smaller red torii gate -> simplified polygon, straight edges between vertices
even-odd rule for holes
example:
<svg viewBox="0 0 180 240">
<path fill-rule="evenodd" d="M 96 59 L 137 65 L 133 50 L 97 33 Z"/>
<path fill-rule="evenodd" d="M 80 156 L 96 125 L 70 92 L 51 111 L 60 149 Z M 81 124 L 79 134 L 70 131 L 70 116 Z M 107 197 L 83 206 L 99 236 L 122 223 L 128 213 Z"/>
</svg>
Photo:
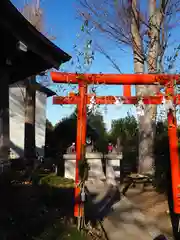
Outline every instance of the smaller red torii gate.
<svg viewBox="0 0 180 240">
<path fill-rule="evenodd" d="M 142 96 L 142 100 L 144 104 L 161 104 L 164 97 L 168 100 L 172 100 L 175 105 L 180 105 L 180 95 L 175 95 L 174 90 L 174 85 L 180 83 L 180 75 L 156 74 L 157 75 L 149 74 L 122 74 L 124 75 L 116 74 L 81 74 L 71 73 L 51 72 L 51 77 L 53 82 L 58 83 L 63 83 L 78 84 L 79 90 L 78 94 L 71 93 L 68 97 L 54 96 L 53 99 L 53 104 L 77 104 L 78 113 L 77 116 L 77 134 L 76 147 L 77 145 L 76 154 L 76 168 L 75 181 L 76 185 L 75 192 L 75 200 L 81 191 L 77 186 L 79 182 L 78 163 L 81 159 L 81 155 L 82 147 L 86 141 L 86 128 L 87 120 L 86 105 L 90 104 L 90 100 L 93 94 L 87 94 L 87 88 L 89 84 L 97 84 L 120 85 L 124 85 L 123 97 L 117 96 L 123 99 L 123 104 L 137 104 L 140 99 L 136 96 L 131 96 L 131 85 L 165 85 L 165 97 L 160 92 L 155 96 Z M 174 205 L 174 212 L 180 215 L 180 170 L 178 148 L 177 125 L 175 114 L 171 110 L 168 113 L 168 129 L 170 152 L 171 169 L 172 183 L 172 189 Z M 96 104 L 114 104 L 117 99 L 113 96 L 95 96 Z M 81 214 L 80 206 L 77 204 L 75 204 L 74 212 L 74 216 L 79 217 Z"/>
</svg>

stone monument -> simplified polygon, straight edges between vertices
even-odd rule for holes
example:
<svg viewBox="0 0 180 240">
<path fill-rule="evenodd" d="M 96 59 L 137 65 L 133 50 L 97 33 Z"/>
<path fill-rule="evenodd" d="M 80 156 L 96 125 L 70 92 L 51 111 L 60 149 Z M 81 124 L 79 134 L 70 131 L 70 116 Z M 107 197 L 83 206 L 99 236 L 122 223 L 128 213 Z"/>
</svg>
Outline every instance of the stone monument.
<svg viewBox="0 0 180 240">
<path fill-rule="evenodd" d="M 117 185 L 117 182 L 120 182 L 120 165 L 122 158 L 122 152 L 119 153 L 119 155 L 114 147 L 112 152 L 107 154 L 106 157 L 106 180 L 107 184 L 116 185 Z"/>
<path fill-rule="evenodd" d="M 89 145 L 89 146 L 86 147 L 86 158 L 89 164 L 90 169 L 89 170 L 88 180 L 91 181 L 102 181 L 106 179 L 103 171 L 102 162 L 102 154 L 97 152 L 92 152 L 93 147 Z M 66 153 L 68 154 L 64 154 L 63 157 L 65 161 L 65 176 L 63 177 L 75 180 L 75 176 L 76 158 L 76 153 Z"/>
</svg>

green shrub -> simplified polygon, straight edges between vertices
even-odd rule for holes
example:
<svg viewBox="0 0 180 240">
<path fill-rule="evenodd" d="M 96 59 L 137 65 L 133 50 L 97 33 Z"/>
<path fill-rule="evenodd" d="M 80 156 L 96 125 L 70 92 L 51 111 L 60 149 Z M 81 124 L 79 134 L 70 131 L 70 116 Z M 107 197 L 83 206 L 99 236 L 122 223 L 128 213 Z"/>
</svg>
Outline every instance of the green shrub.
<svg viewBox="0 0 180 240">
<path fill-rule="evenodd" d="M 64 178 L 56 175 L 53 173 L 51 174 L 50 174 L 46 176 L 41 178 L 39 183 L 42 185 L 47 185 L 51 187 L 57 187 L 70 188 L 74 187 L 74 181 L 71 179 Z"/>
<path fill-rule="evenodd" d="M 41 173 L 35 172 L 32 174 L 32 184 L 34 185 L 38 185 L 40 183 L 41 179 L 47 176 L 49 174 L 45 173 Z"/>
</svg>

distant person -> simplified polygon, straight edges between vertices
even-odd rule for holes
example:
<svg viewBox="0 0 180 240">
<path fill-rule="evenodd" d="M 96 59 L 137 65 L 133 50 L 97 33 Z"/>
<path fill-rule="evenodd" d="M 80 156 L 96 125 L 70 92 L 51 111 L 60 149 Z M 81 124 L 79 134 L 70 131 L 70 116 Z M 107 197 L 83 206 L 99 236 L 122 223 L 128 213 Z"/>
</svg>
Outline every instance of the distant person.
<svg viewBox="0 0 180 240">
<path fill-rule="evenodd" d="M 76 146 L 74 142 L 73 141 L 71 148 L 71 152 L 74 153 L 76 152 Z"/>
<path fill-rule="evenodd" d="M 112 153 L 113 149 L 113 147 L 112 143 L 109 143 L 108 146 L 108 153 Z"/>
<path fill-rule="evenodd" d="M 93 144 L 91 140 L 91 138 L 87 138 L 86 141 L 86 151 L 89 153 L 93 152 Z"/>
</svg>

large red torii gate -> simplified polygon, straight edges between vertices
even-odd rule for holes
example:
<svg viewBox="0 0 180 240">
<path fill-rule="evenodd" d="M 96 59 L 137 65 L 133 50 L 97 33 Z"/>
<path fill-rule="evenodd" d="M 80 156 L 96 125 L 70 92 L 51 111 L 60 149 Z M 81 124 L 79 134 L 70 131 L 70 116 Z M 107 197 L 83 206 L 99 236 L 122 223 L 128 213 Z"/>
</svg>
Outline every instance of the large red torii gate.
<svg viewBox="0 0 180 240">
<path fill-rule="evenodd" d="M 87 88 L 89 84 L 97 84 L 120 85 L 124 85 L 124 93 L 123 97 L 117 96 L 123 99 L 123 104 L 135 104 L 139 102 L 139 97 L 131 96 L 131 85 L 164 85 L 166 89 L 166 93 L 165 98 L 168 100 L 172 100 L 175 105 L 180 104 L 180 95 L 175 95 L 174 89 L 174 85 L 180 83 L 180 75 L 156 74 L 122 74 L 124 75 L 116 74 L 81 74 L 71 73 L 51 72 L 52 81 L 56 83 L 65 83 L 78 84 L 79 88 L 78 94 L 71 93 L 68 97 L 64 97 L 58 96 L 53 97 L 53 104 L 77 104 L 78 108 L 77 127 L 77 141 L 76 172 L 75 181 L 77 186 L 79 181 L 78 166 L 78 161 L 81 160 L 81 155 L 82 147 L 85 143 L 86 135 L 86 125 L 87 121 L 86 110 L 86 105 L 90 103 L 91 95 L 87 94 Z M 170 152 L 171 167 L 172 185 L 172 189 L 174 205 L 174 212 L 180 215 L 180 170 L 178 148 L 177 126 L 175 114 L 171 110 L 168 113 L 168 129 Z M 155 96 L 142 96 L 142 101 L 146 104 L 161 104 L 164 96 L 159 93 Z M 116 100 L 114 96 L 105 96 L 103 97 L 96 97 L 96 104 L 114 104 Z M 79 215 L 79 206 L 75 203 L 75 210 L 74 214 L 77 218 Z M 76 186 L 75 193 L 75 198 L 79 194 L 80 190 Z"/>
</svg>

